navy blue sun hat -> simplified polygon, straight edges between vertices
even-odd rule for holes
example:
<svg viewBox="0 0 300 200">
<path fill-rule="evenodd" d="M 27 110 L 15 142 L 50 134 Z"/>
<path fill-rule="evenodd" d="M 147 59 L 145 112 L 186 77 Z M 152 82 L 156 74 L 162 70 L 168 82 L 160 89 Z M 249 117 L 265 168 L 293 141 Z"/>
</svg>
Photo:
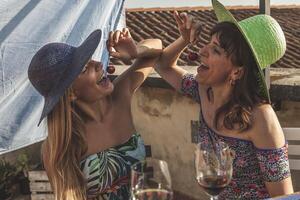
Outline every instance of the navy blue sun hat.
<svg viewBox="0 0 300 200">
<path fill-rule="evenodd" d="M 72 83 L 80 73 L 86 64 L 92 56 L 98 45 L 100 41 L 102 33 L 100 29 L 93 31 L 81 45 L 77 47 L 72 46 L 65 43 L 49 43 L 39 49 L 37 53 L 33 57 L 29 66 L 28 71 L 28 77 L 30 81 L 36 90 L 43 96 L 45 101 L 42 113 L 39 122 L 38 121 L 38 127 L 41 122 L 52 110 L 58 102 L 60 98 L 64 93 L 66 89 L 70 87 Z"/>
</svg>

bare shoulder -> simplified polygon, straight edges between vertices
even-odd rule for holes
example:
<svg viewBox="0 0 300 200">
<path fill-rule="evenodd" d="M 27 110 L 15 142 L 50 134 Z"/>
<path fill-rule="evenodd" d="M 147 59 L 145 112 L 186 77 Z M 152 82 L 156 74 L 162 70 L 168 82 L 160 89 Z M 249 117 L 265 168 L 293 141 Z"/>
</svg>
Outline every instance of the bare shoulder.
<svg viewBox="0 0 300 200">
<path fill-rule="evenodd" d="M 271 106 L 272 105 L 266 104 L 262 104 L 264 105 L 259 105 L 253 108 L 253 126 L 250 132 L 250 136 L 252 141 L 257 148 L 278 148 L 282 147 L 285 143 L 283 132 L 278 119 L 275 112 Z"/>
</svg>

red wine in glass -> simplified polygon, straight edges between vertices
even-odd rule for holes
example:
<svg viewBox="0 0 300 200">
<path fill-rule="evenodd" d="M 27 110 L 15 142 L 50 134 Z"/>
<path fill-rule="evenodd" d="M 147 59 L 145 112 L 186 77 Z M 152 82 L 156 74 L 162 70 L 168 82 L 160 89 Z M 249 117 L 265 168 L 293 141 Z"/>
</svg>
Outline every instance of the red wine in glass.
<svg viewBox="0 0 300 200">
<path fill-rule="evenodd" d="M 229 183 L 229 179 L 225 176 L 217 175 L 219 176 L 208 175 L 201 177 L 197 178 L 198 183 L 205 191 L 207 193 L 212 196 L 216 196 L 219 195 L 228 184 Z"/>
</svg>

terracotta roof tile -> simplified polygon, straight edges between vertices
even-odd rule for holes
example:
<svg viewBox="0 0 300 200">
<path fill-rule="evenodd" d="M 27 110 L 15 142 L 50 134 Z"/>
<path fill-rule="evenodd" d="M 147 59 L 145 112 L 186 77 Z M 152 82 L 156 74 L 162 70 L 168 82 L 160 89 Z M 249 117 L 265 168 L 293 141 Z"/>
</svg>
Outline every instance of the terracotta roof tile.
<svg viewBox="0 0 300 200">
<path fill-rule="evenodd" d="M 137 41 L 149 38 L 160 38 L 162 41 L 164 46 L 166 46 L 175 40 L 179 35 L 173 15 L 173 11 L 170 9 L 158 9 L 154 10 L 148 9 L 140 9 L 141 11 L 136 10 L 126 11 L 126 25 L 130 30 L 133 38 Z M 287 51 L 283 58 L 282 58 L 270 67 L 295 68 L 300 68 L 300 7 L 290 7 L 284 8 L 271 8 L 271 14 L 278 22 L 281 25 L 287 40 Z M 180 8 L 178 9 L 189 13 L 206 25 L 208 27 L 203 32 L 202 38 L 199 45 L 196 47 L 192 47 L 185 50 L 181 56 L 178 62 L 179 65 L 199 65 L 199 61 L 190 62 L 187 58 L 188 51 L 199 51 L 199 47 L 202 47 L 204 43 L 207 43 L 209 39 L 209 31 L 216 23 L 216 18 L 212 10 L 199 7 L 197 11 L 195 8 Z M 239 20 L 241 20 L 259 13 L 258 9 L 252 8 L 234 8 L 229 11 Z M 113 59 L 111 63 L 120 64 L 123 62 Z M 187 9 L 189 10 L 182 10 Z"/>
</svg>

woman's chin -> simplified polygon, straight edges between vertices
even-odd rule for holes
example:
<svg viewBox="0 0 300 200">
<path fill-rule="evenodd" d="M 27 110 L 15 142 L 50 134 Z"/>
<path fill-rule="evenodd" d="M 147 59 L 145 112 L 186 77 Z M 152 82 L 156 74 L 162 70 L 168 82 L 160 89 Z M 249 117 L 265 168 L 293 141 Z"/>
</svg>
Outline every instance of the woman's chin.
<svg viewBox="0 0 300 200">
<path fill-rule="evenodd" d="M 195 77 L 195 81 L 196 80 L 198 84 L 204 84 L 204 79 L 197 73 Z"/>
<path fill-rule="evenodd" d="M 101 89 L 102 91 L 100 92 L 104 95 L 102 96 L 106 96 L 111 95 L 114 90 L 114 86 L 111 82 L 111 84 Z"/>
</svg>

